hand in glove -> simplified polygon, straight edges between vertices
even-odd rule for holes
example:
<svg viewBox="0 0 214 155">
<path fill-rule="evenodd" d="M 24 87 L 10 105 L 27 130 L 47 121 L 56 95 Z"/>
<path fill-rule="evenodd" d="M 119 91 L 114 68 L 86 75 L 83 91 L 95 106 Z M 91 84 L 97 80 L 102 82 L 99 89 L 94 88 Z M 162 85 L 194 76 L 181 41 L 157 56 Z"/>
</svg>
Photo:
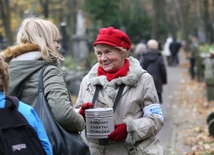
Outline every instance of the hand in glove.
<svg viewBox="0 0 214 155">
<path fill-rule="evenodd" d="M 94 106 L 92 103 L 88 102 L 86 103 L 84 103 L 81 107 L 78 113 L 82 115 L 85 121 L 85 110 L 88 109 L 95 107 Z"/>
<path fill-rule="evenodd" d="M 119 141 L 117 142 L 125 140 L 127 136 L 128 132 L 127 134 L 127 129 L 126 124 L 122 123 L 124 124 L 119 124 L 115 125 L 115 130 L 111 133 L 108 135 L 108 138 L 113 141 Z"/>
</svg>

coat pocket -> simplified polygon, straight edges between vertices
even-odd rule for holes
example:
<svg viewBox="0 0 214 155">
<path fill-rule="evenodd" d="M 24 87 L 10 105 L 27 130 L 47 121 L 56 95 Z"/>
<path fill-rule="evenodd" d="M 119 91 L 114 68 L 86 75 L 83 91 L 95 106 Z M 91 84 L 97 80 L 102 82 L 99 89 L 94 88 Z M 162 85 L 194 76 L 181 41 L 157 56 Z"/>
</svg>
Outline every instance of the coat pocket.
<svg viewBox="0 0 214 155">
<path fill-rule="evenodd" d="M 130 151 L 130 155 L 165 155 L 165 147 L 160 143 L 159 139 L 154 138 L 156 137 L 153 137 L 149 138 L 136 144 L 132 150 Z"/>
</svg>

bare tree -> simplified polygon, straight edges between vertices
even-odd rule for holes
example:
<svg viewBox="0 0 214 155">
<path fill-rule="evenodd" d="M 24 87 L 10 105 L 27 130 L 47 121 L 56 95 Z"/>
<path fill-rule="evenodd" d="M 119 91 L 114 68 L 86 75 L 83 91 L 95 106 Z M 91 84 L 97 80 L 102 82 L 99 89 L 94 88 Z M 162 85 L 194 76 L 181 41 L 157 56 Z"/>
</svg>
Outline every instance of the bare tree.
<svg viewBox="0 0 214 155">
<path fill-rule="evenodd" d="M 165 13 L 166 18 L 166 22 L 168 29 L 169 34 L 175 37 L 180 33 L 181 34 L 180 37 L 186 41 L 190 40 L 188 39 L 190 32 L 190 18 L 191 10 L 190 12 L 191 6 L 190 8 L 191 0 L 182 1 L 182 2 L 178 0 L 166 0 Z M 193 5 L 193 2 L 192 3 Z"/>
<path fill-rule="evenodd" d="M 207 37 L 205 37 L 207 40 L 207 42 L 212 43 L 214 40 L 214 34 L 212 24 L 213 20 L 211 16 L 212 13 L 213 15 L 213 7 L 212 3 L 211 5 L 209 4 L 212 2 L 208 0 L 203 0 L 203 16 L 205 31 L 205 36 Z M 208 7 L 210 6 L 211 6 L 212 7 Z"/>
<path fill-rule="evenodd" d="M 44 17 L 47 19 L 49 16 L 49 0 L 39 0 L 41 6 L 43 10 Z"/>
<path fill-rule="evenodd" d="M 158 35 L 158 29 L 160 29 L 160 25 L 162 20 L 163 22 L 165 17 L 164 12 L 165 0 L 155 0 L 151 1 L 153 2 L 153 21 L 152 36 L 150 37 L 155 38 L 157 39 Z"/>
<path fill-rule="evenodd" d="M 176 12 L 177 12 L 177 16 L 180 18 L 178 18 L 179 20 L 178 22 L 180 27 L 178 28 L 181 30 L 182 38 L 187 42 L 189 42 L 189 32 L 190 34 L 189 28 L 190 14 L 190 10 L 191 0 L 185 1 L 184 0 L 181 4 L 178 0 L 175 0 L 178 2 L 176 2 L 178 6 Z"/>
</svg>

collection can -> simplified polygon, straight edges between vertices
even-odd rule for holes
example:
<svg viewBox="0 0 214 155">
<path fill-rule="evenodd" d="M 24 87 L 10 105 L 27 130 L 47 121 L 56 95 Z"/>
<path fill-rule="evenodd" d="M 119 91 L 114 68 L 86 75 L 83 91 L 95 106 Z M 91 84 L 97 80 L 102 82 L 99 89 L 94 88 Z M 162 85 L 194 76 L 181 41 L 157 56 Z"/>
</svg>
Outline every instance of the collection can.
<svg viewBox="0 0 214 155">
<path fill-rule="evenodd" d="M 94 109 L 89 109 L 85 110 L 86 120 L 86 129 L 87 137 L 89 138 L 100 139 L 104 138 L 108 138 L 108 136 L 113 130 L 114 132 L 114 123 L 113 112 L 113 108 L 92 108 Z"/>
</svg>

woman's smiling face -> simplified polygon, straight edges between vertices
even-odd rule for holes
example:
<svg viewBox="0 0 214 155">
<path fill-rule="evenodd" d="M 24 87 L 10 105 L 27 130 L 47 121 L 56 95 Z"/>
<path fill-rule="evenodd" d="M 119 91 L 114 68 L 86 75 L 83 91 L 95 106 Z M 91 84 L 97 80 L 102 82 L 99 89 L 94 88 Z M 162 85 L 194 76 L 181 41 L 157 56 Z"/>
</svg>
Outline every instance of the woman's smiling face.
<svg viewBox="0 0 214 155">
<path fill-rule="evenodd" d="M 107 45 L 103 44 L 97 44 L 95 48 L 95 53 L 97 57 L 98 62 L 105 72 L 110 73 L 114 73 L 116 72 L 124 66 L 126 55 L 126 53 L 119 49 L 112 46 Z"/>
</svg>

